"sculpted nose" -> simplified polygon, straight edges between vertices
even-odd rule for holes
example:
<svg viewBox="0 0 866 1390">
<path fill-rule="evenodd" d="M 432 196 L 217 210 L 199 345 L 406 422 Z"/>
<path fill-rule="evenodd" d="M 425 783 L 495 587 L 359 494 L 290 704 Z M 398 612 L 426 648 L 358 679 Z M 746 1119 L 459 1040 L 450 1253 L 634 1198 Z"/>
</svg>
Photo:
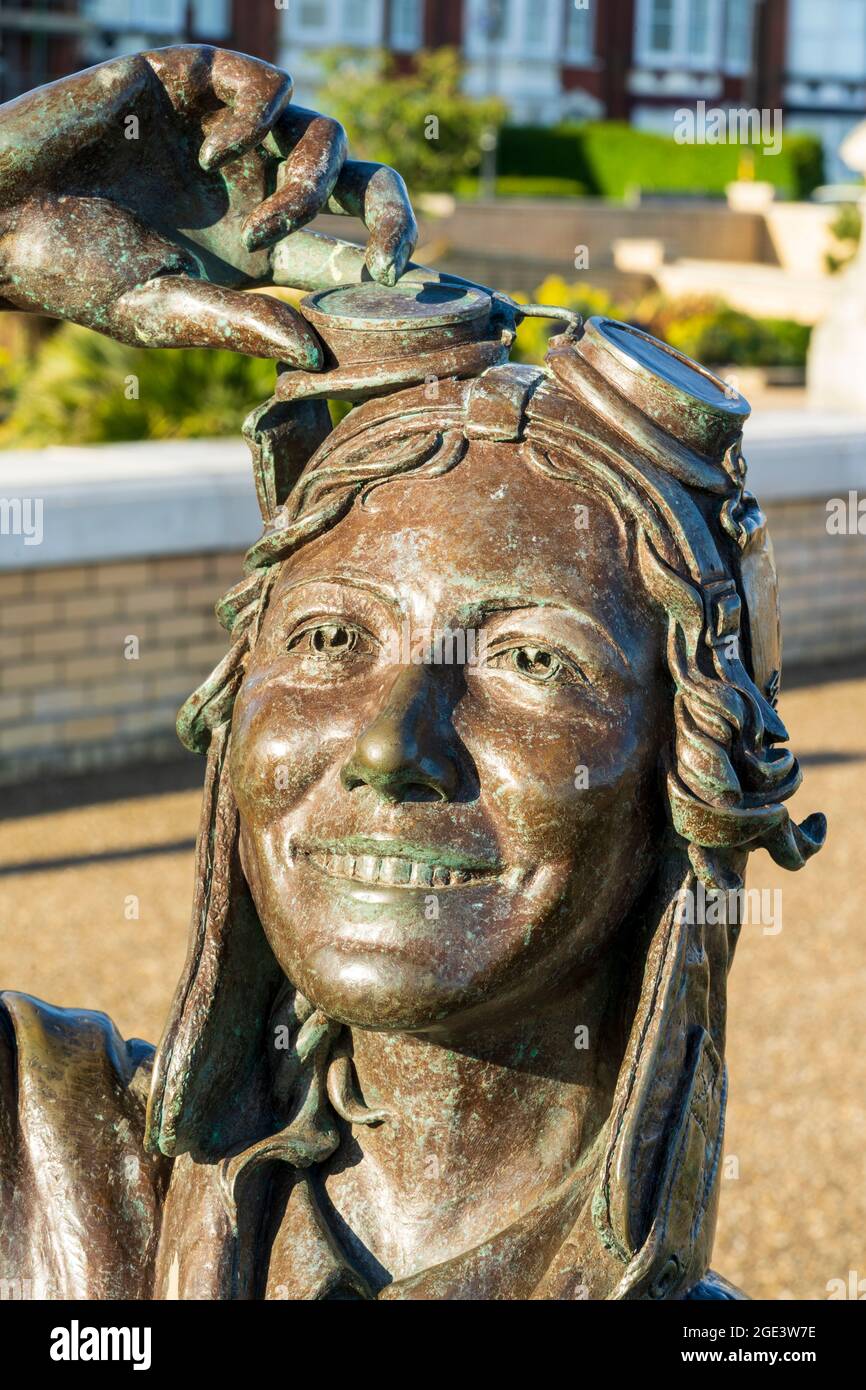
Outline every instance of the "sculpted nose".
<svg viewBox="0 0 866 1390">
<path fill-rule="evenodd" d="M 358 738 L 351 756 L 341 771 L 342 784 L 349 790 L 367 785 L 386 801 L 451 801 L 456 797 L 459 781 L 459 770 L 454 747 L 448 736 L 449 723 L 441 714 L 437 719 L 436 696 L 431 678 L 422 667 L 411 666 L 402 671 L 390 689 L 385 705 Z"/>
</svg>

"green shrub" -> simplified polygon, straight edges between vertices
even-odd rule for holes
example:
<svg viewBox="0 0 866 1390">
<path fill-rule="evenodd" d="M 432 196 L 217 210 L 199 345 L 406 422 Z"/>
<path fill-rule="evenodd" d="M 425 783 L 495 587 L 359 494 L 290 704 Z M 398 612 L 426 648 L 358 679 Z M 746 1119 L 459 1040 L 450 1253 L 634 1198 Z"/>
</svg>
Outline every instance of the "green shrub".
<svg viewBox="0 0 866 1390">
<path fill-rule="evenodd" d="M 393 56 L 384 51 L 360 54 L 350 49 L 329 50 L 317 58 L 326 75 L 319 96 L 319 108 L 340 121 L 347 129 L 354 157 L 390 164 L 404 176 L 411 193 L 453 191 L 459 178 L 474 173 L 481 165 L 481 142 L 484 131 L 500 126 L 506 112 L 503 103 L 493 98 L 476 99 L 463 92 L 461 57 L 456 50 L 447 48 L 418 54 L 414 68 L 407 72 Z"/>
<path fill-rule="evenodd" d="M 679 144 L 671 137 L 640 130 L 621 122 L 590 122 L 549 128 L 507 125 L 500 133 L 498 166 L 501 177 L 567 178 L 581 183 L 590 195 L 622 200 L 633 187 L 653 193 L 723 196 L 726 186 L 743 175 L 743 164 L 747 162 L 750 177 L 772 183 L 784 196 L 803 199 L 823 180 L 823 150 L 818 138 L 805 133 L 785 133 L 781 153 L 771 156 L 759 146 Z"/>
<path fill-rule="evenodd" d="M 709 366 L 804 366 L 811 330 L 809 326 L 787 320 L 767 318 L 758 319 L 729 308 L 719 308 L 713 313 L 701 313 L 683 317 L 669 326 L 666 339 L 672 346 Z"/>
<path fill-rule="evenodd" d="M 614 302 L 606 292 L 581 284 L 569 284 L 559 277 L 549 277 L 532 296 L 536 302 L 569 308 L 586 316 L 608 316 L 634 324 L 709 367 L 734 366 L 805 366 L 811 328 L 787 319 L 753 318 L 709 296 L 670 300 L 657 293 L 632 301 Z M 556 324 L 546 320 L 526 319 L 518 330 L 515 356 L 522 361 L 541 363 L 550 335 L 558 331 Z M 526 302 L 525 297 L 515 296 L 519 302 Z"/>
<path fill-rule="evenodd" d="M 274 392 L 275 363 L 227 352 L 203 350 L 149 350 L 127 347 L 79 326 L 64 324 L 44 342 L 30 365 L 0 353 L 0 410 L 10 411 L 0 426 L 0 448 L 39 448 L 53 445 L 236 435 L 247 413 Z M 598 288 L 549 276 L 532 297 L 533 301 L 572 309 L 584 315 L 615 317 L 635 324 L 709 366 L 803 366 L 811 329 L 788 320 L 752 318 L 708 296 L 669 300 L 657 293 L 632 301 L 617 302 Z M 528 362 L 543 362 L 549 336 L 558 330 L 555 321 L 527 318 L 518 330 L 515 359 Z M 331 408 L 335 424 L 350 407 L 336 401 Z"/>
<path fill-rule="evenodd" d="M 63 324 L 42 346 L 30 368 L 19 375 L 13 407 L 0 428 L 0 446 L 9 448 L 175 438 L 206 437 L 237 434 L 244 415 L 274 392 L 275 364 L 226 351 L 131 348 L 77 325 Z"/>
<path fill-rule="evenodd" d="M 584 137 L 585 125 L 566 124 L 556 127 L 506 125 L 499 132 L 498 171 L 499 177 L 567 178 L 580 184 L 590 195 L 597 196 L 600 191 L 597 181 L 587 161 Z"/>
<path fill-rule="evenodd" d="M 839 245 L 841 254 L 837 255 L 829 251 L 824 258 L 830 273 L 836 273 L 848 265 L 855 255 L 860 243 L 862 232 L 862 214 L 857 204 L 850 203 L 842 205 L 830 227 L 830 231 Z"/>
<path fill-rule="evenodd" d="M 565 308 L 579 313 L 584 317 L 622 317 L 621 309 L 605 291 L 580 284 L 570 284 L 558 276 L 549 276 L 532 295 L 533 302 Z M 537 318 L 527 318 L 519 326 L 513 354 L 516 360 L 533 363 L 541 363 L 546 355 L 548 339 L 562 328 L 554 321 Z M 526 295 L 515 294 L 513 298 L 519 303 L 529 302 Z"/>
<path fill-rule="evenodd" d="M 22 357 L 18 356 L 9 348 L 5 346 L 0 346 L 0 422 L 6 416 L 13 407 L 17 394 L 25 375 L 26 365 Z"/>
<path fill-rule="evenodd" d="M 806 132 L 799 132 L 784 135 L 783 153 L 787 153 L 792 165 L 793 181 L 793 197 L 803 200 L 807 199 L 815 189 L 825 182 L 825 164 L 823 144 L 819 137 Z"/>
</svg>

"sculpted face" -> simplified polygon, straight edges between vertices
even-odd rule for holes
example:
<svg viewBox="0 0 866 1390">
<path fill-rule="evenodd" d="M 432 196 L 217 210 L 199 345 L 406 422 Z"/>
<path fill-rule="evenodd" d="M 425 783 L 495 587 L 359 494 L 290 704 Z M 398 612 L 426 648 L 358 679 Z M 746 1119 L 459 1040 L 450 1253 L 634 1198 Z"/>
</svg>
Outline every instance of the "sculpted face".
<svg viewBox="0 0 866 1390">
<path fill-rule="evenodd" d="M 671 700 L 662 671 L 662 634 L 630 565 L 624 528 L 611 508 L 588 492 L 530 471 L 514 445 L 472 443 L 460 465 L 440 479 L 395 479 L 377 488 L 332 529 L 283 563 L 233 716 L 231 776 L 240 811 L 242 864 L 268 939 L 282 968 L 303 994 L 337 1020 L 363 1027 L 446 1035 L 531 1009 L 599 958 L 645 883 L 662 822 L 658 769 L 660 748 L 669 735 Z M 459 638 L 436 652 L 435 639 L 450 630 Z"/>
</svg>

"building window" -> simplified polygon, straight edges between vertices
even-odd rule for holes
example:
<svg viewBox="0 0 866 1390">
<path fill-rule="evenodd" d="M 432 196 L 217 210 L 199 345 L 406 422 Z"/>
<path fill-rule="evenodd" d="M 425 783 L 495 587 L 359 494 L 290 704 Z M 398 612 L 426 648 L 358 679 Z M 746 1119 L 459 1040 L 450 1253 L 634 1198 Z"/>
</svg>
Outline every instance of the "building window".
<svg viewBox="0 0 866 1390">
<path fill-rule="evenodd" d="M 229 0 L 193 0 L 192 9 L 192 29 L 195 36 L 220 39 L 228 37 L 231 29 Z"/>
<path fill-rule="evenodd" d="M 124 26 L 129 22 L 130 0 L 120 0 L 113 5 L 114 15 L 111 14 L 112 6 L 109 0 L 83 0 L 82 11 L 86 18 L 106 29 L 111 27 L 113 18 L 115 26 Z"/>
<path fill-rule="evenodd" d="M 595 25 L 585 0 L 576 0 L 464 0 L 464 35 L 465 51 L 469 58 L 481 61 L 492 54 L 510 57 L 517 61 L 524 57 L 558 63 L 563 59 L 563 29 L 567 4 L 569 8 L 568 41 L 572 46 L 569 54 L 583 58 L 589 55 L 591 44 L 589 37 Z M 592 7 L 603 0 L 590 0 Z M 570 10 L 574 3 L 575 7 L 573 19 Z"/>
<path fill-rule="evenodd" d="M 566 57 L 571 61 L 587 61 L 593 57 L 593 43 L 594 15 L 587 0 L 567 0 L 566 41 Z"/>
<path fill-rule="evenodd" d="M 464 30 L 466 46 L 469 51 L 479 52 L 489 49 L 492 44 L 501 45 L 518 38 L 514 28 L 516 8 L 521 0 L 464 0 Z"/>
<path fill-rule="evenodd" d="M 384 0 L 289 0 L 288 4 L 280 7 L 283 43 L 294 51 L 297 58 L 302 58 L 306 49 L 345 45 L 357 47 L 381 46 L 385 42 L 384 13 Z"/>
<path fill-rule="evenodd" d="M 164 34 L 180 34 L 184 31 L 186 19 L 186 0 L 85 0 L 82 9 L 84 15 L 109 33 L 133 28 L 143 33 Z"/>
<path fill-rule="evenodd" d="M 727 0 L 725 15 L 725 65 L 728 72 L 742 74 L 748 71 L 751 63 L 752 46 L 753 0 Z"/>
<path fill-rule="evenodd" d="M 552 23 L 554 8 L 552 0 L 524 0 L 523 31 L 526 51 L 530 53 L 548 53 L 554 50 L 554 36 L 552 32 Z"/>
<path fill-rule="evenodd" d="M 185 14 L 186 6 L 183 0 L 132 0 L 130 20 L 144 32 L 183 32 L 185 25 Z"/>
<path fill-rule="evenodd" d="M 297 12 L 298 29 L 310 31 L 319 31 L 327 28 L 328 16 L 328 9 L 327 0 L 299 0 Z"/>
<path fill-rule="evenodd" d="M 688 69 L 716 67 L 720 65 L 722 7 L 718 0 L 639 0 L 637 15 L 637 38 L 636 49 L 638 60 L 647 65 L 674 65 Z"/>
<path fill-rule="evenodd" d="M 672 52 L 674 47 L 674 13 L 673 8 L 674 0 L 654 0 L 651 6 L 649 44 L 652 51 L 661 54 L 668 54 Z"/>
<path fill-rule="evenodd" d="M 366 43 L 375 43 L 380 37 L 375 28 L 375 20 L 373 0 L 342 0 L 342 31 L 349 42 Z"/>
<path fill-rule="evenodd" d="M 710 37 L 710 27 L 709 0 L 692 0 L 688 10 L 688 50 L 690 54 L 700 55 L 708 52 Z"/>
<path fill-rule="evenodd" d="M 423 0 L 392 0 L 391 9 L 391 19 L 390 46 L 397 51 L 414 51 L 423 45 L 423 31 L 424 9 Z"/>
<path fill-rule="evenodd" d="M 508 39 L 513 20 L 513 13 L 514 7 L 513 0 L 482 0 L 483 15 L 482 20 L 487 40 L 491 42 L 502 43 Z"/>
<path fill-rule="evenodd" d="M 829 81 L 840 80 L 862 81 L 866 70 L 866 6 L 862 0 L 837 0 L 833 7 L 832 24 L 828 21 L 827 7 L 815 4 L 813 0 L 790 0 L 788 12 L 789 35 L 788 52 L 788 76 Z"/>
</svg>

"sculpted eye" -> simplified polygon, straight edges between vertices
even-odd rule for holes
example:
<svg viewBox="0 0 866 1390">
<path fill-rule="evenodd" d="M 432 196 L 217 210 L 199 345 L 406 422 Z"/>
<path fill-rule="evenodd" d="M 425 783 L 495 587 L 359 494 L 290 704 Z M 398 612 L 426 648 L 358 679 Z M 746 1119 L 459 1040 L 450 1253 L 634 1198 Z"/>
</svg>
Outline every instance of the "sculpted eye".
<svg viewBox="0 0 866 1390">
<path fill-rule="evenodd" d="M 524 678 L 538 684 L 552 683 L 562 677 L 570 674 L 562 660 L 553 652 L 548 649 L 531 645 L 516 646 L 496 653 L 488 660 L 488 665 L 498 669 L 512 670 Z"/>
<path fill-rule="evenodd" d="M 362 631 L 349 624 L 334 622 L 327 622 L 308 626 L 293 635 L 288 644 L 288 651 L 300 649 L 308 654 L 330 661 L 340 660 L 362 649 L 364 644 Z"/>
<path fill-rule="evenodd" d="M 542 648 L 522 647 L 515 649 L 510 653 L 514 667 L 522 675 L 532 680 L 546 682 L 555 679 L 562 669 L 562 664 L 554 654 Z"/>
<path fill-rule="evenodd" d="M 342 625 L 330 624 L 313 629 L 310 633 L 310 645 L 312 650 L 318 654 L 330 657 L 342 657 L 355 649 L 358 642 L 358 634 L 357 630 Z"/>
</svg>

